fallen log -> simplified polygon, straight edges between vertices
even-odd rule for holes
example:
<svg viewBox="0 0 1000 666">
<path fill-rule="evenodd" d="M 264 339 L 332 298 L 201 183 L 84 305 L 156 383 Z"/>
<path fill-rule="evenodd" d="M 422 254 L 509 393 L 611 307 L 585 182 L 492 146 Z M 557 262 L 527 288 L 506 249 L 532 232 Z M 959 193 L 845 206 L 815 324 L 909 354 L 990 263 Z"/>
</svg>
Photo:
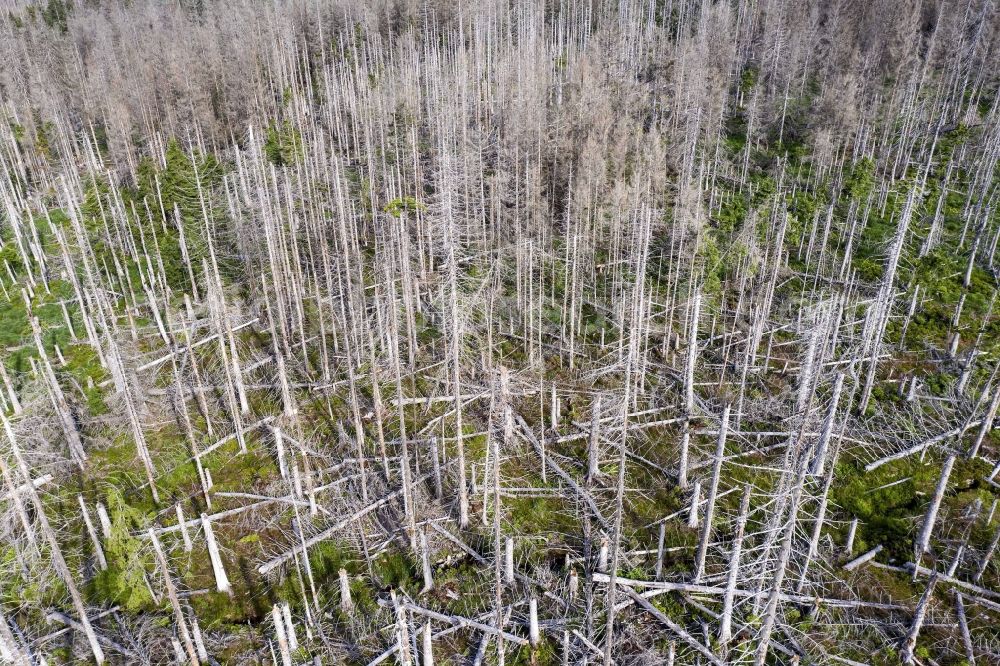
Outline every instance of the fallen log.
<svg viewBox="0 0 1000 666">
<path fill-rule="evenodd" d="M 85 628 L 79 621 L 59 611 L 51 610 L 45 614 L 48 621 L 54 621 L 66 625 L 74 630 L 84 632 Z M 138 657 L 134 652 L 112 640 L 102 635 L 95 632 L 96 638 L 100 643 L 134 659 L 138 659 Z"/>
<path fill-rule="evenodd" d="M 156 366 L 171 359 L 179 353 L 187 351 L 187 345 L 183 348 L 179 349 L 157 358 L 142 365 L 137 368 L 138 371 L 143 371 Z M 189 345 L 193 348 L 199 347 L 212 341 L 219 336 L 217 334 L 213 334 Z M 250 326 L 258 321 L 258 318 L 254 318 L 231 329 L 234 332 Z"/>
<path fill-rule="evenodd" d="M 575 480 L 553 460 L 545 454 L 544 449 L 520 414 L 514 414 L 521 435 L 533 446 L 540 457 L 544 457 L 547 465 L 575 491 L 577 495 L 587 503 L 596 519 L 606 531 L 611 531 L 610 523 L 604 517 L 590 494 L 577 484 Z"/>
<path fill-rule="evenodd" d="M 294 558 L 298 554 L 304 554 L 307 549 L 323 541 L 350 524 L 387 504 L 404 492 L 403 487 L 384 496 L 380 499 L 355 512 L 288 551 L 266 562 L 258 567 L 258 572 L 263 575 L 268 573 L 284 563 Z M 431 474 L 425 474 L 414 483 L 422 483 L 430 478 Z"/>
<path fill-rule="evenodd" d="M 530 645 L 528 640 L 495 627 L 463 616 L 443 614 L 405 601 L 398 601 L 401 607 L 414 613 L 449 624 L 457 628 L 470 627 L 486 633 L 502 636 L 504 639 L 523 646 Z M 391 606 L 391 602 L 379 598 L 378 604 L 387 607 Z"/>
<path fill-rule="evenodd" d="M 996 599 L 1000 599 L 1000 592 L 988 589 L 953 577 L 943 573 L 938 573 L 939 582 L 945 582 L 968 590 L 983 597 L 991 597 Z M 913 562 L 908 562 L 901 566 L 897 566 L 873 562 L 872 565 L 886 570 L 912 574 L 915 566 Z M 936 572 L 920 565 L 916 565 L 916 570 L 918 574 L 928 576 Z M 1000 603 L 996 606 L 1000 609 Z"/>
<path fill-rule="evenodd" d="M 780 601 L 791 603 L 818 604 L 836 608 L 887 610 L 910 610 L 903 605 L 811 596 L 807 595 L 781 593 L 778 597 Z M 718 596 L 726 594 L 726 587 L 666 581 L 648 581 L 618 577 L 616 579 L 617 583 L 630 588 L 636 587 L 669 592 L 673 591 Z M 767 590 L 758 592 L 737 588 L 732 591 L 734 596 L 744 598 L 766 597 L 771 593 Z M 609 574 L 594 572 L 593 577 L 595 582 L 606 583 L 610 581 Z"/>
<path fill-rule="evenodd" d="M 197 458 L 199 460 L 229 442 L 237 439 L 237 433 L 235 432 L 219 440 L 205 449 L 201 450 L 198 454 L 187 459 L 187 462 L 192 462 Z M 265 417 L 258 421 L 243 428 L 242 433 L 244 435 L 256 429 L 272 422 L 276 418 L 272 415 Z"/>
<path fill-rule="evenodd" d="M 891 462 L 919 453 L 933 445 L 947 440 L 953 437 L 960 437 L 969 430 L 980 425 L 982 420 L 972 420 L 957 428 L 955 428 L 930 438 L 896 453 L 874 461 L 865 466 L 865 471 L 869 472 Z"/>
<path fill-rule="evenodd" d="M 13 498 L 14 494 L 20 494 L 28 491 L 29 487 L 28 483 L 23 483 L 12 490 L 14 492 L 7 492 L 0 496 L 0 501 L 8 500 Z M 53 474 L 46 474 L 33 480 L 32 485 L 37 489 L 53 480 Z"/>
<path fill-rule="evenodd" d="M 256 503 L 222 511 L 208 516 L 208 519 L 215 522 L 223 518 L 227 518 L 236 515 L 270 504 L 277 502 L 286 501 L 286 498 L 269 498 Z M 180 531 L 185 528 L 196 528 L 201 526 L 202 520 L 200 517 L 187 520 L 182 524 L 176 524 L 164 527 L 156 528 L 155 533 L 159 535 Z M 148 538 L 148 534 L 145 531 L 133 532 L 133 536 L 144 538 Z"/>
<path fill-rule="evenodd" d="M 708 661 L 716 666 L 724 666 L 724 664 L 711 650 L 696 639 L 683 628 L 650 603 L 647 599 L 641 596 L 628 587 L 624 587 L 624 591 L 633 601 L 670 629 L 674 633 L 690 646 L 705 657 Z M 618 583 L 624 580 L 619 578 Z"/>
<path fill-rule="evenodd" d="M 35 640 L 38 643 L 43 643 L 63 635 L 73 630 L 72 626 L 67 625 L 66 627 L 57 630 L 44 635 Z M 119 606 L 113 606 L 113 607 L 91 616 L 90 619 L 94 620 L 102 618 L 117 612 L 122 608 Z"/>
<path fill-rule="evenodd" d="M 631 423 L 628 424 L 628 430 L 632 431 L 668 425 L 685 421 L 684 417 L 677 417 L 668 419 L 649 422 Z M 560 444 L 581 440 L 590 436 L 590 432 L 581 432 L 557 437 L 554 442 Z M 617 432 L 621 430 L 621 425 L 608 428 L 609 433 Z M 621 420 L 619 416 L 618 420 Z"/>
<path fill-rule="evenodd" d="M 843 568 L 848 571 L 852 571 L 857 568 L 873 559 L 883 548 L 883 544 L 879 544 L 870 550 L 847 563 Z"/>
</svg>

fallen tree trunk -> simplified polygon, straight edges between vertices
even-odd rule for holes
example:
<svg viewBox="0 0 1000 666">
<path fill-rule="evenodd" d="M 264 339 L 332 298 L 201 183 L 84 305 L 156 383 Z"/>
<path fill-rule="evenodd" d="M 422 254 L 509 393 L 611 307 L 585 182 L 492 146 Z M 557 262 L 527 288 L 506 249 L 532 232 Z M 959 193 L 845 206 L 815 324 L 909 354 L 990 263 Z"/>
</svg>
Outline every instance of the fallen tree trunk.
<svg viewBox="0 0 1000 666">
<path fill-rule="evenodd" d="M 199 460 L 227 443 L 231 441 L 239 439 L 240 435 L 244 435 L 258 428 L 273 422 L 276 417 L 272 416 L 267 416 L 256 422 L 248 426 L 244 426 L 241 433 L 235 432 L 219 440 L 205 449 L 200 451 L 196 456 Z M 196 457 L 190 457 L 186 462 L 193 462 Z"/>
<path fill-rule="evenodd" d="M 380 499 L 366 506 L 296 546 L 292 550 L 282 554 L 266 562 L 258 567 L 258 572 L 263 575 L 268 573 L 284 563 L 294 558 L 298 554 L 304 554 L 308 548 L 323 541 L 350 524 L 387 504 L 397 497 L 403 494 L 405 488 L 401 488 L 384 496 Z M 419 483 L 426 481 L 432 475 L 426 474 L 415 482 Z"/>
<path fill-rule="evenodd" d="M 694 649 L 705 657 L 708 661 L 716 666 L 724 666 L 723 662 L 707 647 L 694 638 L 682 627 L 676 623 L 654 606 L 646 599 L 631 589 L 625 586 L 624 591 L 632 600 L 662 623 Z M 623 582 L 624 579 L 619 578 L 617 582 Z"/>
<path fill-rule="evenodd" d="M 957 428 L 955 428 L 930 438 L 899 452 L 872 462 L 865 466 L 865 471 L 869 472 L 891 462 L 919 453 L 933 445 L 947 440 L 953 437 L 960 437 L 969 430 L 976 427 L 981 424 L 982 420 L 972 420 Z"/>
<path fill-rule="evenodd" d="M 813 604 L 817 603 L 831 607 L 859 609 L 864 608 L 879 610 L 908 610 L 908 607 L 902 605 L 819 597 L 806 595 L 780 593 L 778 599 L 784 602 Z M 630 587 L 644 588 L 652 590 L 672 591 L 721 596 L 726 594 L 727 587 L 664 581 L 647 581 L 625 578 L 618 576 L 617 580 L 620 584 Z M 737 588 L 732 590 L 732 594 L 736 597 L 748 598 L 765 597 L 769 596 L 769 591 L 763 591 L 759 592 Z M 610 575 L 594 572 L 593 577 L 595 582 L 607 583 L 610 579 Z"/>
<path fill-rule="evenodd" d="M 28 491 L 29 487 L 28 483 L 23 483 L 10 491 L 0 495 L 0 501 L 12 500 L 15 494 L 19 495 Z M 42 476 L 35 478 L 32 482 L 33 487 L 37 489 L 53 480 L 53 474 L 46 474 Z"/>
<path fill-rule="evenodd" d="M 64 624 L 77 631 L 87 633 L 86 627 L 75 619 L 59 611 L 51 610 L 46 615 L 46 619 Z M 93 632 L 95 637 L 98 642 L 119 652 L 127 656 L 138 659 L 138 657 L 135 653 L 114 641 L 100 634 Z"/>
<path fill-rule="evenodd" d="M 576 493 L 583 500 L 588 504 L 595 517 L 604 529 L 610 531 L 610 525 L 597 506 L 591 495 L 578 485 L 574 479 L 553 460 L 547 457 L 543 448 L 530 428 L 521 416 L 515 412 L 514 417 L 519 426 L 519 430 L 523 437 L 532 444 L 539 456 L 545 459 L 547 465 L 553 469 Z"/>
<path fill-rule="evenodd" d="M 528 640 L 495 627 L 472 619 L 456 615 L 448 615 L 424 608 L 410 602 L 398 601 L 399 606 L 414 613 L 449 624 L 459 628 L 466 627 L 474 628 L 485 633 L 501 636 L 506 640 L 525 646 L 530 644 Z M 378 604 L 389 607 L 390 602 L 380 599 Z"/>
<path fill-rule="evenodd" d="M 136 371 L 143 371 L 154 367 L 169 360 L 182 352 L 187 351 L 187 346 L 148 362 L 138 367 Z M 198 347 L 208 343 L 216 339 L 220 335 L 216 333 L 191 344 L 190 348 Z M 258 318 L 254 318 L 229 330 L 234 332 L 250 326 L 258 321 Z"/>
</svg>

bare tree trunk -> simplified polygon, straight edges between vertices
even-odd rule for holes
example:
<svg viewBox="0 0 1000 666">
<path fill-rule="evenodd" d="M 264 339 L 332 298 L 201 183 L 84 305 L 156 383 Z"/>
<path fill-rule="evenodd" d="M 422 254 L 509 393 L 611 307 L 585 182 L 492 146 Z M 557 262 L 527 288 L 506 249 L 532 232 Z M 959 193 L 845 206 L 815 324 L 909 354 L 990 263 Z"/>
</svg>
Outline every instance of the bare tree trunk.
<svg viewBox="0 0 1000 666">
<path fill-rule="evenodd" d="M 595 398 L 591 410 L 591 428 L 588 443 L 588 460 L 587 481 L 592 482 L 598 476 L 599 472 L 600 428 L 601 396 L 599 392 Z"/>
<path fill-rule="evenodd" d="M 41 331 L 37 317 L 31 315 L 29 318 L 36 348 L 40 357 L 42 368 L 52 399 L 55 410 L 59 419 L 71 453 L 75 461 L 82 469 L 87 459 L 81 438 L 76 425 L 72 417 L 72 412 L 53 371 L 48 355 L 42 342 Z M 30 312 L 30 302 L 28 306 Z"/>
<path fill-rule="evenodd" d="M 343 613 L 348 614 L 352 611 L 354 606 L 351 594 L 350 584 L 347 570 L 342 567 L 339 571 L 340 597 L 340 608 Z"/>
<path fill-rule="evenodd" d="M 154 529 L 150 528 L 147 532 L 163 577 L 167 596 L 169 600 L 175 616 L 175 626 L 191 665 L 198 666 L 200 661 L 191 638 L 175 587 L 172 580 L 168 563 Z"/>
<path fill-rule="evenodd" d="M 421 666 L 434 666 L 433 645 L 433 639 L 431 623 L 428 619 L 423 625 L 422 634 L 422 657 Z"/>
<path fill-rule="evenodd" d="M 214 534 L 210 519 L 206 514 L 202 513 L 200 517 L 215 579 L 218 591 L 232 594 L 229 580 L 225 570 L 219 549 Z"/>
<path fill-rule="evenodd" d="M 283 666 L 293 666 L 293 664 L 282 613 L 278 605 L 276 603 L 272 608 L 272 618 Z"/>
<path fill-rule="evenodd" d="M 694 485 L 691 497 L 691 501 L 688 513 L 687 526 L 691 529 L 697 528 L 700 521 L 699 516 L 699 508 L 701 501 L 701 483 L 700 479 L 696 479 Z"/>
<path fill-rule="evenodd" d="M 423 582 L 424 583 L 422 592 L 426 593 L 434 588 L 433 574 L 427 537 L 426 529 L 422 529 L 420 534 L 421 560 L 422 564 Z"/>
<path fill-rule="evenodd" d="M 929 551 L 930 540 L 932 535 L 937 517 L 947 486 L 949 478 L 957 456 L 953 453 L 945 461 L 934 495 L 926 513 L 922 528 L 915 545 L 915 562 L 919 564 L 922 555 Z"/>
<path fill-rule="evenodd" d="M 725 453 L 726 441 L 730 415 L 730 405 L 726 404 L 723 409 L 717 443 L 712 477 L 708 491 L 706 513 L 704 518 L 702 531 L 695 562 L 694 582 L 699 583 L 704 573 L 705 561 L 712 530 L 712 524 L 722 465 Z"/>
<path fill-rule="evenodd" d="M 87 614 L 83 599 L 73 579 L 72 574 L 62 554 L 58 541 L 45 513 L 44 506 L 32 482 L 30 471 L 21 454 L 10 424 L 5 415 L 0 412 L 0 417 L 17 465 L 22 476 L 27 482 L 29 496 L 42 533 L 50 548 L 52 562 L 57 572 L 64 582 L 79 616 L 79 621 L 88 640 L 93 655 L 98 664 L 105 662 L 105 656 Z"/>
<path fill-rule="evenodd" d="M 99 540 L 82 495 L 77 495 L 86 530 L 89 536 L 100 567 L 103 571 L 108 568 L 108 564 L 100 540 Z"/>
<path fill-rule="evenodd" d="M 844 565 L 843 569 L 850 571 L 858 568 L 873 559 L 883 550 L 883 544 L 878 544 L 878 545 Z"/>
<path fill-rule="evenodd" d="M 820 476 L 823 474 L 827 452 L 835 424 L 837 410 L 842 390 L 845 377 L 844 373 L 838 373 L 835 382 L 829 410 L 827 414 L 819 440 L 816 447 L 816 452 L 811 473 L 815 476 Z"/>
<path fill-rule="evenodd" d="M 687 476 L 688 470 L 688 452 L 690 437 L 690 421 L 694 406 L 694 374 L 697 357 L 698 345 L 698 323 L 701 300 L 701 294 L 699 293 L 694 296 L 689 322 L 688 350 L 685 368 L 684 407 L 685 423 L 682 435 L 678 476 L 678 483 L 681 489 L 686 489 L 688 482 Z"/>
<path fill-rule="evenodd" d="M 719 642 L 724 646 L 732 639 L 732 615 L 735 589 L 740 570 L 740 560 L 749 509 L 752 488 L 751 484 L 745 484 L 740 511 L 735 532 L 733 536 L 732 546 L 728 566 L 726 589 L 723 600 L 723 608 L 719 633 Z"/>
<path fill-rule="evenodd" d="M 770 638 L 776 619 L 777 608 L 782 585 L 791 553 L 800 505 L 800 501 L 807 469 L 807 457 L 803 451 L 797 464 L 799 469 L 790 494 L 788 514 L 774 579 L 766 608 L 764 612 L 763 621 L 755 661 L 756 666 L 764 666 L 770 645 Z"/>
<path fill-rule="evenodd" d="M 973 580 L 978 583 L 982 578 L 985 573 L 994 554 L 1000 544 L 1000 526 L 998 526 L 993 538 L 983 554 L 976 573 Z"/>
<path fill-rule="evenodd" d="M 915 657 L 914 652 L 916 648 L 919 633 L 923 625 L 927 610 L 927 607 L 932 597 L 933 591 L 938 579 L 938 573 L 933 573 L 930 578 L 926 587 L 916 607 L 913 620 L 903 642 L 901 657 L 902 663 L 909 665 L 915 663 Z"/>
</svg>

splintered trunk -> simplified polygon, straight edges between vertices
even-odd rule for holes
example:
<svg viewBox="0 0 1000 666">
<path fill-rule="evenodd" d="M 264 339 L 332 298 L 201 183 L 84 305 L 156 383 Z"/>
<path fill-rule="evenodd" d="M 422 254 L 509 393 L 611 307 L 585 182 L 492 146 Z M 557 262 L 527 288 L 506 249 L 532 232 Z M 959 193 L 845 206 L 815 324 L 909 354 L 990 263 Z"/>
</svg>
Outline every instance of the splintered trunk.
<svg viewBox="0 0 1000 666">
<path fill-rule="evenodd" d="M 407 618 L 405 609 L 398 599 L 395 590 L 390 591 L 391 598 L 395 611 L 395 636 L 398 649 L 397 653 L 400 666 L 413 666 L 413 660 L 410 642 L 409 624 Z"/>
<path fill-rule="evenodd" d="M 665 522 L 660 522 L 659 529 L 657 547 L 657 554 L 655 572 L 655 576 L 656 580 L 661 580 L 664 562 L 664 550 L 666 526 Z"/>
<path fill-rule="evenodd" d="M 994 554 L 1000 544 L 1000 526 L 998 526 L 993 538 L 982 556 L 976 573 L 973 580 L 978 583 L 982 578 L 985 573 Z"/>
<path fill-rule="evenodd" d="M 602 534 L 599 545 L 598 560 L 597 568 L 599 572 L 605 573 L 609 573 L 609 540 L 607 534 Z"/>
<path fill-rule="evenodd" d="M 973 646 L 965 610 L 963 597 L 958 589 L 953 589 L 955 604 L 956 615 L 959 622 L 960 631 L 962 636 L 966 660 L 969 666 L 975 666 L 975 652 Z"/>
<path fill-rule="evenodd" d="M 849 555 L 853 554 L 853 546 L 859 521 L 854 517 L 849 525 L 848 532 L 845 544 L 845 552 Z"/>
<path fill-rule="evenodd" d="M 983 442 L 987 434 L 992 430 L 997 414 L 1000 409 L 1000 386 L 994 386 L 992 399 L 978 431 L 975 442 L 968 452 L 968 458 L 973 459 L 977 456 Z"/>
<path fill-rule="evenodd" d="M 422 634 L 422 657 L 421 666 L 434 666 L 433 643 L 432 625 L 428 619 L 423 625 Z"/>
<path fill-rule="evenodd" d="M 420 539 L 423 580 L 424 584 L 422 592 L 426 593 L 434 588 L 433 574 L 426 530 L 421 530 Z"/>
<path fill-rule="evenodd" d="M 860 567 L 875 558 L 884 548 L 882 544 L 878 544 L 878 545 L 844 565 L 843 570 L 852 571 Z"/>
<path fill-rule="evenodd" d="M 555 385 L 554 383 L 550 385 L 550 428 L 554 431 L 558 428 L 560 417 L 560 407 L 559 398 L 557 394 Z"/>
<path fill-rule="evenodd" d="M 439 500 L 443 499 L 443 484 L 440 454 L 437 437 L 432 436 L 429 442 L 433 476 L 435 497 Z"/>
<path fill-rule="evenodd" d="M 34 663 L 30 655 L 25 652 L 20 646 L 10 627 L 8 618 L 0 608 L 0 661 L 11 664 L 14 666 L 30 666 Z"/>
<path fill-rule="evenodd" d="M 699 508 L 701 500 L 701 479 L 696 479 L 692 491 L 690 506 L 689 505 L 687 524 L 688 528 L 693 529 L 697 528 L 699 521 Z"/>
<path fill-rule="evenodd" d="M 20 414 L 22 410 L 22 407 L 7 370 L 5 364 L 0 363 L 0 378 L 1 376 L 9 400 L 11 404 L 12 409 L 15 416 Z"/>
<path fill-rule="evenodd" d="M 514 539 L 511 537 L 506 537 L 505 541 L 504 558 L 504 580 L 509 585 L 513 584 L 515 579 L 514 554 Z"/>
<path fill-rule="evenodd" d="M 298 642 L 294 623 L 288 603 L 282 602 L 280 606 L 290 650 L 294 652 L 298 649 Z"/>
<path fill-rule="evenodd" d="M 339 572 L 340 600 L 340 610 L 345 614 L 350 614 L 354 606 L 351 593 L 350 582 L 346 569 L 340 567 Z"/>
<path fill-rule="evenodd" d="M 540 642 L 540 631 L 538 617 L 537 599 L 533 596 L 529 600 L 529 642 L 533 647 L 537 647 Z"/>
<path fill-rule="evenodd" d="M 94 553 L 98 561 L 99 566 L 102 570 L 106 570 L 108 566 L 104 551 L 95 529 L 91 518 L 82 495 L 77 495 L 85 527 L 94 549 Z"/>
<path fill-rule="evenodd" d="M 180 503 L 176 503 L 175 508 L 179 526 L 182 534 L 183 545 L 185 552 L 192 552 L 193 548 L 193 543 L 186 523 L 184 514 Z"/>
<path fill-rule="evenodd" d="M 275 630 L 276 639 L 279 646 L 279 651 L 283 666 L 293 666 L 293 663 L 282 612 L 277 604 L 272 606 L 272 618 Z"/>
</svg>

